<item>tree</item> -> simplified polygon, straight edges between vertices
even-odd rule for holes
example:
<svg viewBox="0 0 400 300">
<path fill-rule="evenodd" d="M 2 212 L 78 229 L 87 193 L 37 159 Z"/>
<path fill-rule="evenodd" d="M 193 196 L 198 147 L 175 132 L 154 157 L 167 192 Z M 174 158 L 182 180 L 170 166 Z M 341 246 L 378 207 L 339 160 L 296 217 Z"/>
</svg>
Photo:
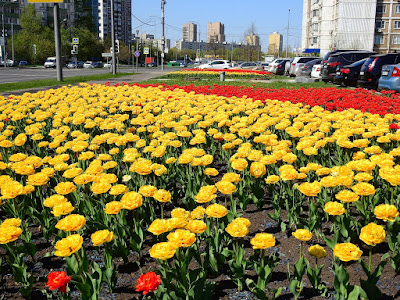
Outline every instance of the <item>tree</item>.
<svg viewBox="0 0 400 300">
<path fill-rule="evenodd" d="M 93 32 L 97 34 L 97 29 L 94 22 L 93 17 L 92 11 L 91 2 L 90 0 L 74 0 L 75 13 L 75 17 L 74 21 L 75 27 L 84 28 L 86 28 Z M 97 11 L 97 3 L 96 5 L 96 13 Z"/>
<path fill-rule="evenodd" d="M 26 60 L 35 63 L 42 63 L 50 56 L 55 56 L 54 41 L 54 33 L 47 27 L 42 26 L 40 22 L 40 16 L 37 15 L 33 5 L 29 4 L 22 11 L 20 19 L 21 30 L 15 35 L 14 42 L 16 56 L 17 60 Z M 33 45 L 36 45 L 36 56 L 33 52 Z"/>
</svg>

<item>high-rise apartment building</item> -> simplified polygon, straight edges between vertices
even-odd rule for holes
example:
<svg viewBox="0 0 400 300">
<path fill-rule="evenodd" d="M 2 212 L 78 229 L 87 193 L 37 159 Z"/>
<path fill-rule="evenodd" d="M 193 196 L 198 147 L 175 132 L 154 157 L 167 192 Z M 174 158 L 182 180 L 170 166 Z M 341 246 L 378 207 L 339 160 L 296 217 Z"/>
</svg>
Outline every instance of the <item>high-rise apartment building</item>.
<svg viewBox="0 0 400 300">
<path fill-rule="evenodd" d="M 246 45 L 252 46 L 256 46 L 260 45 L 260 40 L 259 36 L 254 34 L 249 34 L 251 35 L 247 35 L 245 39 L 246 41 Z"/>
<path fill-rule="evenodd" d="M 114 24 L 116 39 L 123 41 L 127 45 L 129 45 L 131 41 L 132 29 L 131 6 L 131 0 L 114 0 Z M 107 37 L 111 35 L 111 0 L 98 0 L 98 30 L 99 36 L 102 40 Z"/>
<path fill-rule="evenodd" d="M 208 23 L 207 26 L 207 41 L 208 43 L 212 42 L 221 43 L 225 42 L 224 24 L 223 24 L 219 22 L 214 22 L 212 23 Z"/>
<path fill-rule="evenodd" d="M 197 41 L 197 24 L 192 23 L 188 22 L 190 23 L 183 24 L 182 27 L 182 40 L 186 42 L 192 42 Z"/>
<path fill-rule="evenodd" d="M 302 46 L 303 49 L 319 49 L 322 56 L 331 50 L 336 49 L 374 50 L 374 41 L 376 22 L 376 16 L 377 0 L 303 0 Z M 383 1 L 388 2 L 395 3 L 395 1 Z"/>
<path fill-rule="evenodd" d="M 280 51 L 281 53 L 283 49 L 283 35 L 282 35 L 277 32 L 273 32 L 273 33 L 269 35 L 269 42 L 268 49 L 268 53 L 272 55 L 279 55 Z"/>
<path fill-rule="evenodd" d="M 374 50 L 380 53 L 388 53 L 396 51 L 399 52 L 400 50 L 400 1 L 390 0 L 378 0 L 376 6 L 375 28 L 374 37 Z"/>
</svg>

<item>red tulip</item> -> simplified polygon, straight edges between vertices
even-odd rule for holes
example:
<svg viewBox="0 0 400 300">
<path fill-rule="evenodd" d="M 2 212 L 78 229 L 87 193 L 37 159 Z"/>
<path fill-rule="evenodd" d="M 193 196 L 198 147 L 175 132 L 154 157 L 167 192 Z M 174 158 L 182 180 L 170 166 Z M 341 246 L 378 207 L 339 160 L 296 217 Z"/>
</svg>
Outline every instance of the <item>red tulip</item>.
<svg viewBox="0 0 400 300">
<path fill-rule="evenodd" d="M 145 295 L 150 292 L 156 291 L 158 287 L 161 283 L 160 275 L 156 275 L 156 273 L 154 272 L 149 272 L 141 275 L 138 280 L 137 283 L 136 287 L 135 287 L 137 292 L 143 291 L 143 295 Z"/>
<path fill-rule="evenodd" d="M 57 272 L 58 271 L 49 273 L 48 278 L 47 276 L 48 281 L 46 285 L 50 290 L 54 290 L 57 289 L 62 293 L 66 293 L 67 283 L 71 280 L 71 276 L 67 276 L 66 272 L 65 271 Z"/>
<path fill-rule="evenodd" d="M 400 128 L 398 124 L 397 123 L 393 123 L 389 125 L 390 130 L 391 129 L 395 129 L 396 130 Z"/>
</svg>

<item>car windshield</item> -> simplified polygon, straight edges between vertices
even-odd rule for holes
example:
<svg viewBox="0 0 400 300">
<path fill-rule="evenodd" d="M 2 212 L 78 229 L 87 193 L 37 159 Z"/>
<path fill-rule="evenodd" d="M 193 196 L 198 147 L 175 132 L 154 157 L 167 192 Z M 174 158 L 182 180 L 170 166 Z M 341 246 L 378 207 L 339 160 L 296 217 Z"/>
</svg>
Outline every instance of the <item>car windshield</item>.
<svg viewBox="0 0 400 300">
<path fill-rule="evenodd" d="M 365 63 L 367 59 L 366 58 L 355 62 L 350 65 L 351 66 L 353 67 L 361 65 Z"/>
</svg>

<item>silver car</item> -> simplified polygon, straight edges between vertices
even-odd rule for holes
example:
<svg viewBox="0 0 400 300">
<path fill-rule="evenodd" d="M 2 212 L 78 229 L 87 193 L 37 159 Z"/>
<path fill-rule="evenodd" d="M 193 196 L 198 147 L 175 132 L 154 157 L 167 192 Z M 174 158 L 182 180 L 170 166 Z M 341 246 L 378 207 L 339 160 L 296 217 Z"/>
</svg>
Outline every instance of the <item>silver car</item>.
<svg viewBox="0 0 400 300">
<path fill-rule="evenodd" d="M 317 58 L 314 56 L 310 57 L 296 57 L 291 60 L 290 67 L 288 71 L 289 76 L 295 76 L 296 67 L 298 63 L 305 63 L 315 59 Z"/>
</svg>

